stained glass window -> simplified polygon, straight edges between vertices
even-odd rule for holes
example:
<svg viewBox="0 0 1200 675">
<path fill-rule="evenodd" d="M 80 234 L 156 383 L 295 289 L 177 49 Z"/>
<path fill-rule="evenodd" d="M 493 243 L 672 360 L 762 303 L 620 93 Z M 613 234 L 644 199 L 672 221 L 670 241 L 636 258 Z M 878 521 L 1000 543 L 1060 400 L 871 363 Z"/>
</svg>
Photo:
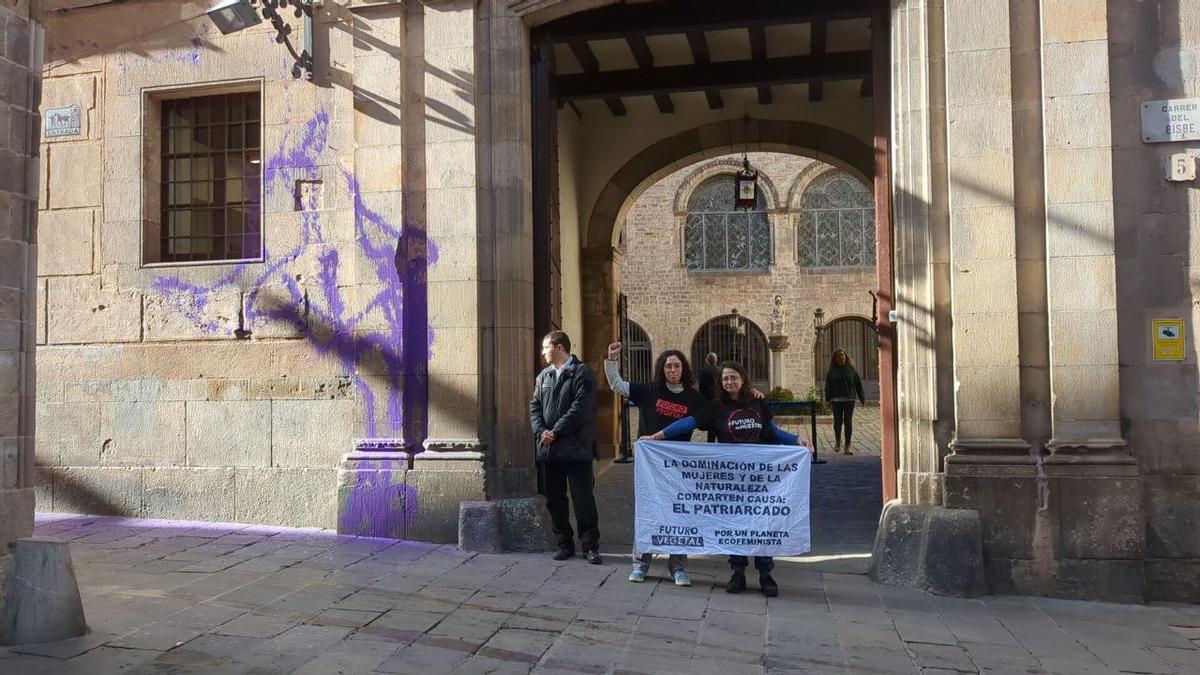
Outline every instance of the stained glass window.
<svg viewBox="0 0 1200 675">
<path fill-rule="evenodd" d="M 797 217 L 797 264 L 802 267 L 842 267 L 875 266 L 874 207 L 873 196 L 867 186 L 846 172 L 832 171 L 820 176 L 808 187 L 801 199 L 801 210 Z"/>
<path fill-rule="evenodd" d="M 715 176 L 706 180 L 694 190 L 689 200 L 684 232 L 684 261 L 687 269 L 700 271 L 767 270 L 772 260 L 771 232 L 765 198 L 760 187 L 754 209 L 735 209 L 735 180 L 733 174 Z"/>
</svg>

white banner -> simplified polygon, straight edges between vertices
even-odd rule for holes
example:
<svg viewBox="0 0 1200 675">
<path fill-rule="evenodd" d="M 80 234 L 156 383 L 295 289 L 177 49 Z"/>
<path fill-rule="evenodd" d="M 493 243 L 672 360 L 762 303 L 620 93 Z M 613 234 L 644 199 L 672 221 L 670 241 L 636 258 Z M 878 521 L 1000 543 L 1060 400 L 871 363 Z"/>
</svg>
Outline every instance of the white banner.
<svg viewBox="0 0 1200 675">
<path fill-rule="evenodd" d="M 731 554 L 765 556 L 798 555 L 810 551 L 810 448 L 795 446 L 696 443 L 661 441 L 638 441 L 635 446 L 636 546 L 639 552 L 691 554 Z"/>
</svg>

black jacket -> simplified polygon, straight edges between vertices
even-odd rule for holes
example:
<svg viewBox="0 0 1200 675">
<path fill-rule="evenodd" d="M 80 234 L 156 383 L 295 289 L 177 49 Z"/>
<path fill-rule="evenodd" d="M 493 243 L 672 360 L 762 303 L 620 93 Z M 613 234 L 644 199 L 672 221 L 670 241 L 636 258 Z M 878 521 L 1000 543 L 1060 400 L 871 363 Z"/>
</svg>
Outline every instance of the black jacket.
<svg viewBox="0 0 1200 675">
<path fill-rule="evenodd" d="M 698 377 L 698 387 L 700 392 L 706 400 L 711 401 L 715 400 L 721 391 L 720 379 L 722 374 L 722 368 L 718 365 L 705 365 L 700 369 Z"/>
<path fill-rule="evenodd" d="M 537 376 L 533 396 L 529 404 L 530 421 L 533 433 L 538 462 L 559 462 L 592 461 L 596 454 L 596 400 L 597 382 L 589 368 L 573 355 L 556 379 L 553 366 L 548 366 Z M 556 439 L 548 448 L 542 446 L 539 440 L 542 432 L 548 429 L 554 432 Z"/>
</svg>

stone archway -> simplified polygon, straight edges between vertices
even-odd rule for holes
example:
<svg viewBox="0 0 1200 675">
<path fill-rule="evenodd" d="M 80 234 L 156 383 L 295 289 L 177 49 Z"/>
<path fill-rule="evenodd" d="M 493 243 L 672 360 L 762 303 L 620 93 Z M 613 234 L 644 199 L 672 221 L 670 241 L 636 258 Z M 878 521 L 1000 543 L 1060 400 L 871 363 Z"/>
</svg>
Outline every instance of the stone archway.
<svg viewBox="0 0 1200 675">
<path fill-rule="evenodd" d="M 609 180 L 600 193 L 587 222 L 586 238 L 581 257 L 583 300 L 584 359 L 598 371 L 605 356 L 605 346 L 618 336 L 617 297 L 620 287 L 620 255 L 617 249 L 621 223 L 630 207 L 647 188 L 675 170 L 749 146 L 758 151 L 779 152 L 809 157 L 846 170 L 869 180 L 875 171 L 875 157 L 869 144 L 843 131 L 810 122 L 771 120 L 727 120 L 696 127 L 653 143 L 627 161 Z M 620 428 L 616 395 L 599 397 L 597 415 L 600 445 L 611 453 Z"/>
</svg>

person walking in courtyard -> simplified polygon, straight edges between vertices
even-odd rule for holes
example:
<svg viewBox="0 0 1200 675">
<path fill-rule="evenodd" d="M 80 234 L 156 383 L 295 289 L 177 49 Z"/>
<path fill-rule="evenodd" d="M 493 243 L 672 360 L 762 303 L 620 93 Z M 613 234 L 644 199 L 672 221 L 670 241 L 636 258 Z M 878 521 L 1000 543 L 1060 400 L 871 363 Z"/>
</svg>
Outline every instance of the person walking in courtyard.
<svg viewBox="0 0 1200 675">
<path fill-rule="evenodd" d="M 706 401 L 713 401 L 717 398 L 720 391 L 721 370 L 717 353 L 709 352 L 705 358 L 705 365 L 701 368 L 698 379 L 698 387 L 699 391 Z M 716 435 L 709 431 L 707 438 L 708 443 L 716 442 Z"/>
<path fill-rule="evenodd" d="M 623 343 L 615 342 L 609 345 L 604 368 L 610 388 L 634 403 L 639 411 L 639 436 L 644 436 L 658 431 L 675 421 L 696 414 L 709 403 L 694 386 L 693 375 L 689 362 L 682 352 L 673 349 L 662 352 L 655 361 L 654 381 L 650 383 L 626 382 L 621 375 L 618 365 Z M 686 571 L 687 555 L 671 554 L 668 559 L 668 569 L 676 586 L 691 586 L 691 581 Z M 639 553 L 635 546 L 629 582 L 639 583 L 645 580 L 653 557 L 653 553 Z M 691 432 L 667 439 L 686 441 L 690 440 Z"/>
<path fill-rule="evenodd" d="M 851 448 L 853 429 L 853 417 L 856 400 L 865 405 L 864 389 L 860 377 L 847 353 L 840 348 L 833 352 L 830 365 L 825 379 L 824 396 L 832 409 L 835 443 L 834 453 L 842 451 L 845 455 L 852 455 Z M 845 443 L 843 444 L 843 426 Z"/>
<path fill-rule="evenodd" d="M 747 370 L 739 363 L 726 360 L 722 365 L 721 385 L 722 389 L 719 397 L 712 406 L 707 406 L 696 415 L 675 422 L 642 440 L 663 440 L 689 434 L 697 427 L 716 432 L 719 443 L 746 444 L 779 444 L 811 447 L 808 442 L 780 428 L 775 422 L 765 401 L 754 396 Z M 772 576 L 775 561 L 769 556 L 755 556 L 754 565 L 759 574 L 760 590 L 769 597 L 777 596 L 780 588 Z M 747 589 L 745 573 L 748 563 L 747 556 L 730 554 L 728 561 L 733 572 L 725 587 L 728 593 L 741 593 Z"/>
<path fill-rule="evenodd" d="M 593 462 L 596 455 L 595 411 L 597 382 L 591 370 L 570 352 L 571 344 L 568 335 L 561 331 L 552 331 L 543 338 L 542 355 L 548 365 L 536 378 L 533 397 L 529 403 L 530 420 L 535 442 L 539 492 L 546 497 L 546 506 L 551 518 L 553 531 L 558 540 L 558 549 L 552 558 L 565 561 L 575 555 L 574 533 L 570 521 L 569 504 L 573 504 L 582 550 L 588 562 L 597 565 L 603 562 L 598 550 L 599 539 L 598 514 L 594 494 Z M 569 486 L 570 503 L 567 496 Z"/>
</svg>

